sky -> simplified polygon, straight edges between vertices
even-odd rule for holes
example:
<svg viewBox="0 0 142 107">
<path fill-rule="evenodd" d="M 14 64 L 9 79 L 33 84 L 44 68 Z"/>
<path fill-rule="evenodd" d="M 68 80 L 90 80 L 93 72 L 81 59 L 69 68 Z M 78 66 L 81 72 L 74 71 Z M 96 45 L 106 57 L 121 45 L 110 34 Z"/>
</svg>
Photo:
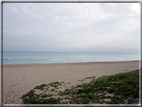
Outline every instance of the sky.
<svg viewBox="0 0 142 107">
<path fill-rule="evenodd" d="M 56 52 L 77 52 L 110 53 L 139 53 L 140 49 L 140 3 L 4 3 L 3 6 L 3 51 L 33 51 Z"/>
</svg>

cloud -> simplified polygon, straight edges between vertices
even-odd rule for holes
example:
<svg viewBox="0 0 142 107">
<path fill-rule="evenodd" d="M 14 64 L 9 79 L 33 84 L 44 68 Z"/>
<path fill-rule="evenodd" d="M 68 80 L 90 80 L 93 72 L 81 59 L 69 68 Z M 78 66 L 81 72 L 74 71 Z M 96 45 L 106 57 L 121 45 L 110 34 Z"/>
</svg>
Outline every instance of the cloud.
<svg viewBox="0 0 142 107">
<path fill-rule="evenodd" d="M 140 44 L 140 12 L 139 7 L 140 7 L 139 3 L 4 3 L 3 8 L 3 26 L 4 50 L 11 50 L 16 51 L 21 50 L 25 51 L 29 50 L 34 51 L 68 51 L 73 52 L 77 51 L 84 52 L 101 52 L 106 53 L 104 52 L 113 53 L 113 52 L 120 53 L 138 53 Z"/>
</svg>

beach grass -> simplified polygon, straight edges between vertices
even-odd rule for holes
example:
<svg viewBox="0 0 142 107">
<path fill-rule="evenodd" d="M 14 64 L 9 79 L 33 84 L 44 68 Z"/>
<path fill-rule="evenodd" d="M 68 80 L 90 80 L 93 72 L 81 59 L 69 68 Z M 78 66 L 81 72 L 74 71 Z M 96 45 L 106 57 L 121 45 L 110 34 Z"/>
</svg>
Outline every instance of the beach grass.
<svg viewBox="0 0 142 107">
<path fill-rule="evenodd" d="M 66 88 L 64 91 L 60 90 L 60 87 L 62 87 L 70 83 L 60 82 L 54 82 L 47 84 L 41 84 L 40 86 L 36 86 L 33 90 L 31 90 L 27 93 L 22 96 L 21 98 L 24 104 L 136 104 L 134 103 L 138 104 L 139 102 L 139 70 L 123 73 L 108 76 L 104 76 L 97 78 L 95 76 L 84 78 L 86 79 L 78 80 L 82 83 L 72 86 L 70 87 L 72 88 Z M 90 79 L 90 81 L 86 83 L 85 80 L 87 80 Z"/>
</svg>

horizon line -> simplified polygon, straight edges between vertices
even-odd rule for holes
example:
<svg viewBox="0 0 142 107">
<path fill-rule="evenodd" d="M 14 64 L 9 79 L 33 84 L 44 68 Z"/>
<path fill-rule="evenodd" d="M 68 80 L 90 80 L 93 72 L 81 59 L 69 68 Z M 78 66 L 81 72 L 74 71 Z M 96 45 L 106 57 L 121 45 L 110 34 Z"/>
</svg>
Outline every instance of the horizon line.
<svg viewBox="0 0 142 107">
<path fill-rule="evenodd" d="M 57 52 L 51 51 L 1 51 L 4 52 L 25 52 L 38 53 L 89 53 L 102 54 L 140 54 L 138 53 L 107 53 L 93 52 L 59 52 L 55 51 Z"/>
</svg>

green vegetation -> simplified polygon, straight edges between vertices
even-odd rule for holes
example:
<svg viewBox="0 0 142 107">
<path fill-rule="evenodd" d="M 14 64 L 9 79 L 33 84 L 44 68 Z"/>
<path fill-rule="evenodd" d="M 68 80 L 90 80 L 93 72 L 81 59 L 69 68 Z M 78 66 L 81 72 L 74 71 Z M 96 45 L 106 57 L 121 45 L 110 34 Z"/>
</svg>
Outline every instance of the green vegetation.
<svg viewBox="0 0 142 107">
<path fill-rule="evenodd" d="M 78 81 L 82 81 L 81 82 L 87 79 L 95 79 L 97 77 L 95 76 L 91 77 L 88 77 L 84 79 Z"/>
<path fill-rule="evenodd" d="M 39 86 L 37 86 L 33 89 L 39 89 L 43 90 L 45 86 L 46 88 L 47 85 L 46 84 L 42 84 Z"/>
<path fill-rule="evenodd" d="M 47 84 L 43 84 L 39 86 L 37 86 L 32 90 L 31 90 L 26 94 L 21 97 L 24 104 L 132 104 L 137 103 L 138 105 L 139 93 L 139 70 L 135 70 L 137 71 L 132 71 L 130 72 L 113 75 L 107 76 L 103 76 L 97 79 L 95 79 L 95 76 L 91 77 L 88 77 L 78 81 L 85 81 L 85 79 L 91 79 L 91 81 L 87 83 L 82 83 L 75 86 L 71 86 L 71 88 L 70 89 L 66 89 L 63 91 L 61 91 L 59 87 L 66 85 L 66 83 L 62 82 L 54 82 Z M 42 91 L 39 93 L 37 93 L 38 90 Z"/>
</svg>

